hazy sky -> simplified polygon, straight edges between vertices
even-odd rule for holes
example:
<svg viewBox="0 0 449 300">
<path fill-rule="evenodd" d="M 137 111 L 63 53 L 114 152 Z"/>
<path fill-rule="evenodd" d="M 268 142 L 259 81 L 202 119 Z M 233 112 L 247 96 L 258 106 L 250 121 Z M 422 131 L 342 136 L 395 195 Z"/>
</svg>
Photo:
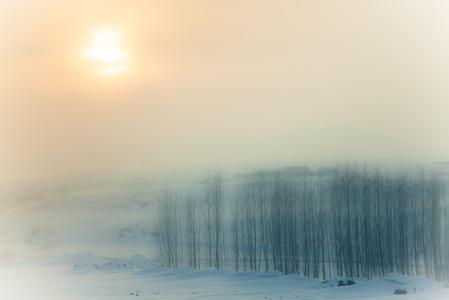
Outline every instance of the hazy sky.
<svg viewBox="0 0 449 300">
<path fill-rule="evenodd" d="M 340 161 L 379 161 L 447 160 L 449 152 L 449 2 L 425 0 L 328 1 L 196 0 L 99 1 L 0 0 L 0 126 L 2 175 L 69 175 L 153 170 L 161 167 L 228 166 Z M 92 35 L 100 27 L 120 34 L 123 51 L 127 53 L 127 71 L 115 76 L 101 76 L 95 71 L 96 65 L 83 54 L 91 42 Z"/>
</svg>

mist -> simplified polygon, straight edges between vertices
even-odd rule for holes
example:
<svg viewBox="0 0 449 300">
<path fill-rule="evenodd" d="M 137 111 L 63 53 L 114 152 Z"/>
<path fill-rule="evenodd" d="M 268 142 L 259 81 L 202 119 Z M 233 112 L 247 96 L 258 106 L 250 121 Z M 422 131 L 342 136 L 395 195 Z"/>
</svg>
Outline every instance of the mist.
<svg viewBox="0 0 449 300">
<path fill-rule="evenodd" d="M 424 7 L 420 1 L 376 1 L 361 4 L 357 1 L 327 2 L 284 1 L 280 4 L 269 1 L 247 1 L 243 3 L 166 1 L 123 3 L 111 1 L 83 1 L 75 3 L 62 3 L 58 1 L 3 1 L 1 12 L 3 42 L 0 48 L 2 66 L 2 109 L 5 176 L 33 177 L 132 172 L 144 173 L 168 168 L 275 165 L 302 162 L 398 162 L 446 160 L 449 146 L 444 137 L 449 124 L 446 80 L 449 69 L 447 54 L 448 49 L 447 4 L 433 0 Z M 80 55 L 92 30 L 103 25 L 120 29 L 130 57 L 130 69 L 126 74 L 112 78 L 101 78 L 93 74 L 89 64 Z"/>
<path fill-rule="evenodd" d="M 342 270 L 351 270 L 345 275 L 358 276 L 363 273 L 351 269 L 355 263 L 370 276 L 382 276 L 389 270 L 447 280 L 449 271 L 437 269 L 436 265 L 449 265 L 442 253 L 448 249 L 447 198 L 449 147 L 447 136 L 449 125 L 449 2 L 433 0 L 326 1 L 269 0 L 223 1 L 196 0 L 112 1 L 2 0 L 0 6 L 0 260 L 85 253 L 122 258 L 138 253 L 157 260 L 162 233 L 160 215 L 166 214 L 166 224 L 182 218 L 163 205 L 173 198 L 179 212 L 186 208 L 184 203 L 196 202 L 198 211 L 204 210 L 209 179 L 218 176 L 223 193 L 225 243 L 230 243 L 231 221 L 240 224 L 230 205 L 243 208 L 249 196 L 240 190 L 242 177 L 252 184 L 263 182 L 274 196 L 254 203 L 271 203 L 274 211 L 291 207 L 276 204 L 284 190 L 272 182 L 277 178 L 287 186 L 298 214 L 329 212 L 325 222 L 356 224 L 334 236 L 334 228 L 328 223 L 323 231 L 329 240 L 319 246 L 322 255 L 329 254 L 329 267 L 317 258 L 310 265 L 323 271 L 307 271 L 302 276 L 342 275 Z M 392 225 L 404 206 L 416 215 L 403 217 L 403 228 L 394 227 L 393 233 L 410 239 L 395 248 L 411 254 L 408 259 L 392 259 L 403 268 L 385 264 L 378 268 L 367 264 L 394 253 L 381 249 L 363 263 L 350 253 L 366 253 L 373 245 L 345 245 L 342 254 L 330 254 L 339 250 L 328 246 L 341 243 L 340 236 L 358 231 L 363 218 L 350 213 L 335 215 L 337 201 L 344 201 L 328 190 L 344 181 L 344 169 L 354 177 L 366 178 L 347 185 L 347 190 L 376 190 L 371 184 L 379 179 L 388 186 L 379 197 L 356 198 L 346 205 L 348 209 L 368 210 L 374 202 L 397 215 L 373 214 L 365 230 L 387 218 Z M 117 34 L 126 66 L 120 74 L 106 75 L 98 72 L 99 62 L 86 57 L 85 53 L 99 29 Z M 266 259 L 266 269 L 301 274 L 299 265 L 280 266 Z M 430 186 L 436 191 L 426 205 L 418 195 Z M 173 263 L 172 252 L 158 257 L 170 260 L 164 267 L 183 266 L 182 262 Z M 429 226 L 418 214 L 420 207 L 435 221 Z M 294 248 L 296 260 L 312 259 L 298 248 Z M 318 237 L 316 219 L 310 218 L 310 234 Z M 374 245 L 388 245 L 393 239 L 368 240 Z M 390 203 L 388 197 L 406 199 L 403 204 Z M 321 199 L 323 209 L 314 208 L 314 197 Z M 260 266 L 260 255 L 245 249 Z M 313 193 L 313 201 L 303 199 L 304 190 Z M 291 170 L 308 170 L 306 175 L 290 174 Z M 239 246 L 225 253 L 230 257 L 240 250 Z M 234 270 L 239 270 L 242 258 L 237 257 Z M 428 257 L 412 261 L 425 250 Z M 209 264 L 202 262 L 198 266 L 214 267 L 209 255 Z M 305 240 L 294 235 L 287 243 Z M 266 224 L 287 225 L 262 218 Z M 193 250 L 188 259 L 184 251 L 178 257 L 192 260 Z M 247 232 L 235 235 L 245 242 Z M 310 187 L 300 189 L 301 184 L 310 180 Z M 217 269 L 226 264 L 217 258 Z M 261 181 L 257 174 L 271 174 Z M 291 260 L 286 253 L 283 258 L 288 265 Z M 431 233 L 433 239 L 422 246 Z M 303 219 L 292 217 L 292 224 Z M 431 252 L 434 245 L 441 253 Z M 260 271 L 259 266 L 246 269 Z"/>
</svg>

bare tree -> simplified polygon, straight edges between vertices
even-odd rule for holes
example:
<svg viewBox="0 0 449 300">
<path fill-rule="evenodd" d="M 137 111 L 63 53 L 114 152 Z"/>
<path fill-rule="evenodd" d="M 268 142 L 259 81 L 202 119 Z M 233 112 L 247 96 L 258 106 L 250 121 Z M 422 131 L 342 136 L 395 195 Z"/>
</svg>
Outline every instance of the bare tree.
<svg viewBox="0 0 449 300">
<path fill-rule="evenodd" d="M 177 205 L 171 195 L 170 196 L 167 192 L 164 197 L 160 203 L 158 207 L 157 222 L 157 226 L 159 238 L 159 248 L 161 257 L 164 264 L 169 267 L 178 267 L 179 251 L 179 231 L 177 211 Z"/>
<path fill-rule="evenodd" d="M 198 257 L 200 253 L 199 243 L 198 238 L 197 211 L 197 206 L 195 202 L 190 196 L 185 204 L 185 235 L 186 243 L 188 258 L 188 264 L 190 267 L 197 268 L 200 266 L 198 262 Z"/>
<path fill-rule="evenodd" d="M 399 272 L 412 275 L 424 275 L 442 280 L 448 280 L 449 266 L 449 206 L 444 181 L 427 170 L 400 172 L 347 166 L 332 171 L 324 175 L 304 174 L 300 175 L 282 171 L 247 173 L 240 177 L 233 188 L 232 201 L 225 200 L 223 179 L 219 173 L 208 178 L 204 191 L 205 201 L 196 202 L 189 198 L 184 204 L 182 222 L 178 220 L 178 202 L 168 193 L 164 196 L 159 207 L 157 222 L 161 258 L 165 265 L 175 267 L 181 263 L 185 249 L 187 265 L 196 268 L 201 267 L 202 263 L 210 267 L 257 271 L 274 269 L 286 273 L 297 273 L 313 277 L 326 277 L 336 275 L 355 277 L 379 276 L 389 272 Z"/>
</svg>

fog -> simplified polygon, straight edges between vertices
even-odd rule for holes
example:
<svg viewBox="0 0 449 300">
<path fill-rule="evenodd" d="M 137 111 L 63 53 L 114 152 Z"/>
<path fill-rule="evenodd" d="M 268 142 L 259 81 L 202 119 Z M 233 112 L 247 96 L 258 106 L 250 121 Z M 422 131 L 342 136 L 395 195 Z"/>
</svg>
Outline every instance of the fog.
<svg viewBox="0 0 449 300">
<path fill-rule="evenodd" d="M 210 0 L 0 0 L 0 282 L 0 295 L 16 299 L 100 299 L 135 296 L 177 299 L 218 298 L 374 298 L 406 293 L 424 299 L 447 299 L 449 275 L 449 88 L 449 1 L 440 0 L 246 0 L 242 1 Z"/>
<path fill-rule="evenodd" d="M 405 166 L 411 163 L 429 164 L 448 160 L 449 94 L 446 83 L 449 76 L 449 3 L 442 1 L 258 1 L 254 0 L 240 1 L 105 1 L 0 0 L 0 138 L 1 230 L 2 258 L 24 253 L 89 251 L 116 254 L 147 253 L 154 200 L 175 181 L 198 183 L 209 170 L 221 170 L 231 177 L 242 170 L 303 165 L 324 166 L 339 164 L 376 164 Z M 83 55 L 93 33 L 98 27 L 119 32 L 128 59 L 127 72 L 114 76 L 98 76 L 95 64 Z"/>
<path fill-rule="evenodd" d="M 145 173 L 170 168 L 277 165 L 301 162 L 388 161 L 397 162 L 446 160 L 449 146 L 446 140 L 449 108 L 447 82 L 449 71 L 449 49 L 448 4 L 442 1 L 280 1 L 246 1 L 237 3 L 226 1 L 136 1 L 126 4 L 122 1 L 20 1 L 3 0 L 0 9 L 2 43 L 0 44 L 1 80 L 2 159 L 3 177 L 81 176 L 87 174 Z M 91 33 L 97 26 L 120 30 L 129 58 L 129 70 L 120 76 L 100 77 L 94 74 L 91 63 L 79 54 L 87 45 Z"/>
</svg>

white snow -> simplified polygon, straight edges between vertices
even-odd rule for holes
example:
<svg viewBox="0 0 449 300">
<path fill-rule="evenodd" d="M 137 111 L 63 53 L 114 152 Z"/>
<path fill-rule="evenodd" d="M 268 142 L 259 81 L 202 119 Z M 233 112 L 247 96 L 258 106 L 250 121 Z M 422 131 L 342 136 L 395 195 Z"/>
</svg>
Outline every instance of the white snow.
<svg viewBox="0 0 449 300">
<path fill-rule="evenodd" d="M 152 261 L 142 256 L 133 256 L 126 259 L 102 258 L 83 255 L 45 259 L 36 259 L 27 261 L 0 263 L 0 299 L 17 300 L 32 299 L 36 300 L 127 299 L 177 299 L 306 299 L 310 300 L 333 299 L 423 299 L 428 300 L 449 299 L 449 290 L 441 283 L 426 278 L 405 276 L 400 274 L 389 274 L 380 278 L 356 279 L 354 285 L 337 287 L 338 280 L 343 278 L 332 278 L 324 281 L 293 275 L 286 276 L 278 272 L 253 273 L 249 272 L 229 272 L 218 270 L 194 270 L 189 268 L 169 269 L 155 266 Z M 393 295 L 394 290 L 402 288 L 408 290 L 408 295 Z"/>
<path fill-rule="evenodd" d="M 155 243 L 151 232 L 156 201 L 166 184 L 172 186 L 174 181 L 183 186 L 184 180 L 171 177 L 152 182 L 134 182 L 130 184 L 107 184 L 71 186 L 63 189 L 46 191 L 4 201 L 0 203 L 0 300 L 47 300 L 132 299 L 137 296 L 141 299 L 307 299 L 311 300 L 326 299 L 419 299 L 430 300 L 449 299 L 449 290 L 442 284 L 429 279 L 392 274 L 379 278 L 355 280 L 356 285 L 337 287 L 339 278 L 331 278 L 324 282 L 295 275 L 285 276 L 278 272 L 255 273 L 247 272 L 229 272 L 214 270 L 193 270 L 185 267 L 175 270 L 157 267 L 148 259 L 142 256 L 134 256 L 124 259 L 83 255 L 69 256 L 47 259 L 23 259 L 32 256 L 59 255 L 65 253 L 75 253 L 87 251 L 96 255 L 126 256 L 137 252 L 151 257 Z M 408 291 L 408 295 L 393 295 L 394 290 L 404 288 Z M 2 261 L 15 259 L 14 263 Z"/>
</svg>

